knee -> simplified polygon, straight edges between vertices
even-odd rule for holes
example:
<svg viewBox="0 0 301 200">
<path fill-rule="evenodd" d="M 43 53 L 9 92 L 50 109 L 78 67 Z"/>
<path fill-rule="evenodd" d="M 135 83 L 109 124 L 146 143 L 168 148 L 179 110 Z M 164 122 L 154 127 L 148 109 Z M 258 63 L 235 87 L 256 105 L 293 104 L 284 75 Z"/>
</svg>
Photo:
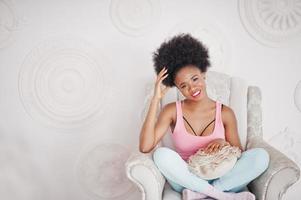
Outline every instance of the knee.
<svg viewBox="0 0 301 200">
<path fill-rule="evenodd" d="M 170 157 L 173 152 L 171 149 L 164 147 L 160 147 L 156 149 L 153 154 L 153 159 L 157 166 L 163 164 L 161 163 L 165 163 Z"/>
<path fill-rule="evenodd" d="M 254 164 L 257 170 L 258 170 L 262 173 L 263 172 L 268 168 L 269 164 L 269 160 L 270 160 L 268 152 L 265 149 L 261 148 L 257 148 L 253 149 L 255 157 L 255 161 Z"/>
</svg>

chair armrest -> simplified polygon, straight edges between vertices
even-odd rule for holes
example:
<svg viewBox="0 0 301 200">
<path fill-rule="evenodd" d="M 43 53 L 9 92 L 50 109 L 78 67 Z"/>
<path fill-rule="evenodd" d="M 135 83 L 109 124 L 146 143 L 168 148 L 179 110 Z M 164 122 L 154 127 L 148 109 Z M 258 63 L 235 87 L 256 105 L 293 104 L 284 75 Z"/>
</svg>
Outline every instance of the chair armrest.
<svg viewBox="0 0 301 200">
<path fill-rule="evenodd" d="M 127 177 L 138 187 L 142 194 L 142 200 L 162 200 L 162 195 L 165 183 L 165 179 L 158 169 L 155 165 L 152 158 L 152 154 L 134 153 L 129 157 L 129 158 L 125 164 Z"/>
<path fill-rule="evenodd" d="M 248 88 L 248 92 L 247 97 L 248 95 L 247 102 L 247 132 L 248 132 L 247 136 L 247 140 L 252 137 L 255 136 L 257 136 L 262 137 L 263 133 L 262 128 L 262 115 L 261 98 L 262 100 L 261 93 L 261 89 L 260 91 L 259 87 L 253 86 L 249 86 Z"/>
<path fill-rule="evenodd" d="M 276 200 L 282 199 L 283 194 L 285 193 L 290 186 L 297 182 L 300 177 L 300 170 L 296 163 L 294 162 L 282 153 L 277 150 L 265 142 L 261 137 L 256 136 L 248 139 L 247 149 L 256 148 L 263 148 L 268 152 L 270 156 L 270 160 L 268 169 L 260 176 L 249 184 L 249 188 L 256 196 L 260 200 Z"/>
</svg>

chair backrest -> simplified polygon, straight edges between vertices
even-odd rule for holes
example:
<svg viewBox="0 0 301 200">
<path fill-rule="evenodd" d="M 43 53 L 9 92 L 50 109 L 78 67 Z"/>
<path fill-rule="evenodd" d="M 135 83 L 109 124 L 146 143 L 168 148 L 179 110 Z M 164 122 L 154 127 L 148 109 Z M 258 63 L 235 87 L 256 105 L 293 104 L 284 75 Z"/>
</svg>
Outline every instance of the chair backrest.
<svg viewBox="0 0 301 200">
<path fill-rule="evenodd" d="M 247 94 L 248 86 L 244 80 L 240 78 L 236 77 L 231 77 L 228 75 L 221 73 L 212 71 L 208 71 L 206 76 L 207 90 L 208 95 L 211 99 L 216 100 L 232 108 L 236 116 L 238 126 L 238 130 L 241 143 L 245 150 L 246 145 L 247 135 Z M 182 95 L 175 86 L 169 90 L 161 101 L 161 108 L 168 103 L 183 99 Z M 161 145 L 174 149 L 171 137 L 171 130 L 169 129 L 167 133 L 162 140 Z"/>
</svg>

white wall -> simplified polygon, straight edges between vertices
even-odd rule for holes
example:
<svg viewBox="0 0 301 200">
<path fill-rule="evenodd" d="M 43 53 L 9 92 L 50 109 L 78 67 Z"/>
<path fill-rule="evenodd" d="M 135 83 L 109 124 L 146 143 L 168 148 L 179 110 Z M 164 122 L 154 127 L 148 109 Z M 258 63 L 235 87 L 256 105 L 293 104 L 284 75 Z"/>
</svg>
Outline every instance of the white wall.
<svg viewBox="0 0 301 200">
<path fill-rule="evenodd" d="M 71 199 L 75 200 L 90 199 L 140 199 L 139 192 L 125 177 L 123 166 L 130 152 L 137 149 L 139 132 L 145 97 L 145 83 L 154 78 L 152 63 L 152 52 L 166 39 L 179 32 L 190 32 L 209 46 L 213 64 L 212 70 L 223 72 L 246 79 L 250 84 L 259 86 L 262 90 L 263 102 L 264 138 L 295 161 L 301 166 L 300 148 L 301 112 L 301 19 L 294 10 L 300 13 L 300 1 L 287 5 L 282 1 L 265 1 L 270 3 L 264 4 L 258 0 L 250 1 L 236 0 L 212 1 L 198 0 L 174 1 L 96 0 L 51 0 L 0 0 L 0 199 L 17 200 L 53 199 L 60 200 Z M 290 200 L 297 199 L 301 183 L 297 183 L 287 193 L 284 198 Z M 280 18 L 287 13 L 291 13 L 285 21 Z M 272 22 L 268 14 L 277 18 Z"/>
</svg>

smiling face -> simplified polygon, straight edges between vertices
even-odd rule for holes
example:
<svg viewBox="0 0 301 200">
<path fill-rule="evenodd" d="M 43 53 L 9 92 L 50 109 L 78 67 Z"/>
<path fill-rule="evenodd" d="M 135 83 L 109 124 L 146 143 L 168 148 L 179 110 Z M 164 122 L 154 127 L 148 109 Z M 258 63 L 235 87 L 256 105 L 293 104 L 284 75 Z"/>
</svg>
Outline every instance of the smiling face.
<svg viewBox="0 0 301 200">
<path fill-rule="evenodd" d="M 200 100 L 206 97 L 207 97 L 205 79 L 205 73 L 201 72 L 200 69 L 194 66 L 190 65 L 189 65 L 180 69 L 176 74 L 175 79 L 174 81 L 177 87 L 186 99 L 189 99 L 195 101 Z"/>
</svg>

